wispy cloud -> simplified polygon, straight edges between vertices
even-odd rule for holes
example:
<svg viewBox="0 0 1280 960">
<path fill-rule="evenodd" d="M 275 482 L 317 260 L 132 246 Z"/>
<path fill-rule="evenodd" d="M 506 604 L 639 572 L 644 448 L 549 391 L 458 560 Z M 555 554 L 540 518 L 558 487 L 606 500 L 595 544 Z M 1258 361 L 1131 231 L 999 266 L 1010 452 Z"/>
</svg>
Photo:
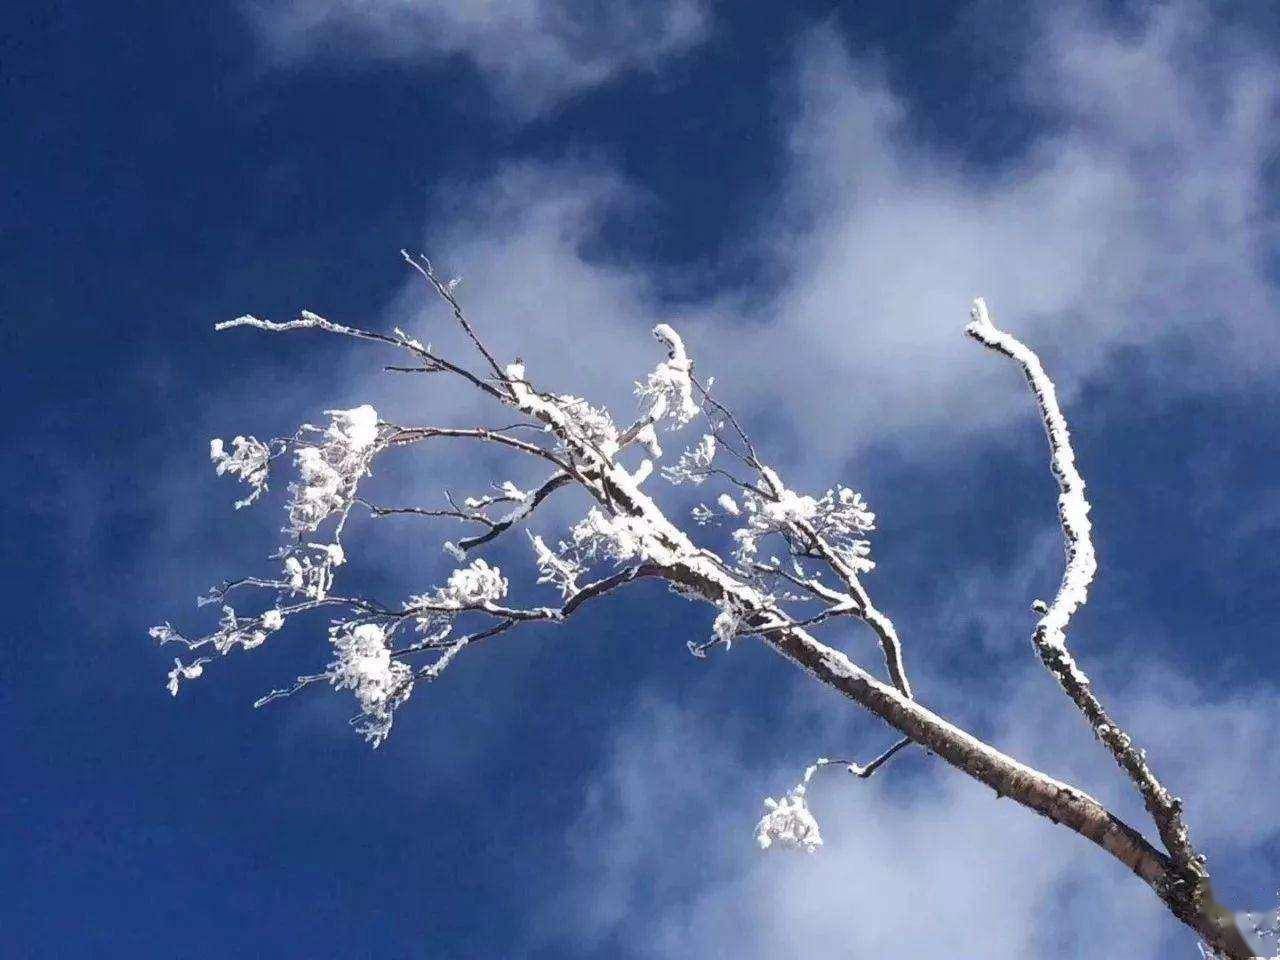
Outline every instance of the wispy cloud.
<svg viewBox="0 0 1280 960">
<path fill-rule="evenodd" d="M 777 208 L 740 241 L 785 265 L 785 281 L 773 291 L 739 290 L 677 311 L 704 374 L 723 374 L 724 396 L 766 419 L 816 470 L 829 471 L 859 448 L 891 435 L 900 448 L 932 452 L 1028 413 L 1017 373 L 976 349 L 961 335 L 970 298 L 984 294 L 1002 322 L 1040 348 L 1067 393 L 1103 368 L 1118 348 L 1138 345 L 1162 375 L 1157 381 L 1166 398 L 1274 380 L 1280 302 L 1267 252 L 1279 225 L 1268 187 L 1268 159 L 1274 151 L 1280 64 L 1242 36 L 1221 35 L 1213 59 L 1201 57 L 1204 8 L 1187 3 L 1154 8 L 1143 28 L 1124 36 L 1080 14 L 1042 10 L 1022 52 L 1016 94 L 1044 116 L 1043 129 L 1022 154 L 987 172 L 907 135 L 910 106 L 874 62 L 854 58 L 829 28 L 808 34 L 797 49 L 788 168 Z M 477 316 L 530 329 L 539 344 L 580 344 L 584 350 L 552 350 L 546 371 L 588 388 L 616 381 L 629 344 L 640 344 L 646 326 L 669 312 L 655 306 L 656 280 L 640 265 L 610 264 L 589 249 L 608 204 L 644 202 L 636 187 L 598 165 L 525 163 L 509 166 L 470 199 L 475 214 L 431 241 L 465 277 L 464 297 Z M 1192 377 L 1185 364 L 1188 343 L 1200 354 Z"/>
<path fill-rule="evenodd" d="M 606 82 L 625 72 L 655 70 L 666 57 L 679 54 L 704 38 L 709 16 L 701 0 L 624 0 L 605 4 L 583 3 L 576 0 L 508 0 L 480 3 L 452 3 L 445 0 L 252 0 L 245 6 L 270 56 L 285 63 L 319 56 L 328 63 L 378 60 L 422 65 L 453 56 L 465 57 L 488 79 L 496 96 L 519 115 L 531 116 L 555 105 L 558 101 Z"/>
<path fill-rule="evenodd" d="M 875 64 L 853 58 L 829 31 L 812 34 L 801 52 L 787 204 L 768 248 L 792 267 L 792 279 L 775 299 L 750 313 L 762 322 L 733 354 L 731 367 L 750 371 L 751 382 L 775 382 L 802 414 L 794 423 L 807 448 L 842 456 L 853 442 L 917 427 L 982 430 L 1023 409 L 1009 398 L 1019 379 L 973 349 L 961 335 L 968 301 L 983 294 L 1006 323 L 1038 345 L 1067 387 L 1098 369 L 1117 346 L 1137 343 L 1159 363 L 1171 342 L 1192 340 L 1201 354 L 1195 379 L 1165 381 L 1169 396 L 1275 376 L 1277 293 L 1267 254 L 1278 225 L 1267 182 L 1267 160 L 1274 152 L 1280 64 L 1242 37 L 1215 33 L 1213 58 L 1203 56 L 1205 12 L 1194 4 L 1153 7 L 1144 28 L 1126 37 L 1081 15 L 1048 12 L 1023 54 L 1019 95 L 1043 110 L 1045 126 L 1024 155 L 985 173 L 909 136 L 904 120 L 909 108 Z M 803 412 L 834 403 L 851 414 L 818 420 Z"/>
</svg>

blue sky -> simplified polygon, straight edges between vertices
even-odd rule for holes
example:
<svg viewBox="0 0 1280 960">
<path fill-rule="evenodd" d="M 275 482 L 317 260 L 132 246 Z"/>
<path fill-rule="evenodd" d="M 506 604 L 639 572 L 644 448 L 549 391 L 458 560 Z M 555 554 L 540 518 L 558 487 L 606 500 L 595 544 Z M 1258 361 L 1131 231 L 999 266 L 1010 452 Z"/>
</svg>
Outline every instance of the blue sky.
<svg viewBox="0 0 1280 960">
<path fill-rule="evenodd" d="M 459 294 L 496 349 L 553 383 L 630 410 L 630 384 L 655 361 L 649 327 L 670 320 L 796 487 L 818 492 L 841 480 L 863 491 L 879 519 L 870 589 L 899 625 L 921 699 L 1018 756 L 1074 781 L 1138 822 L 1137 804 L 1031 654 L 1029 600 L 1053 591 L 1061 564 L 1043 436 L 1019 376 L 960 336 L 971 296 L 986 295 L 1000 321 L 1039 349 L 1058 380 L 1093 503 L 1102 576 L 1073 633 L 1076 654 L 1186 806 L 1223 900 L 1245 910 L 1271 906 L 1280 878 L 1275 555 L 1280 547 L 1276 145 L 1280 37 L 1270 5 L 954 4 L 715 4 L 707 0 L 475 4 L 261 0 L 195 8 L 62 3 L 0 12 L 0 94 L 5 106 L 0 303 L 4 334 L 7 637 L 1 644 L 0 954 L 22 957 L 862 957 L 1195 956 L 1192 942 L 1137 883 L 1085 844 L 916 754 L 866 784 L 826 780 L 811 795 L 828 843 L 818 856 L 760 855 L 751 838 L 763 797 L 787 789 L 816 755 L 873 753 L 889 731 L 749 642 L 700 662 L 684 646 L 708 632 L 713 612 L 644 586 L 556 631 L 540 629 L 464 657 L 405 707 L 387 744 L 373 753 L 347 727 L 351 698 L 323 690 L 254 712 L 257 695 L 330 659 L 322 624 L 292 626 L 261 649 L 215 663 L 174 702 L 163 687 L 171 657 L 145 636 L 153 622 L 203 623 L 191 600 L 221 578 L 264 568 L 280 522 L 279 500 L 234 513 L 235 489 L 208 469 L 210 436 L 271 435 L 361 401 L 414 423 L 477 415 L 469 398 L 379 374 L 382 354 L 309 336 L 214 335 L 212 323 L 248 312 L 285 320 L 300 308 L 449 343 L 443 316 L 399 262 L 399 247 L 419 248 L 464 280 Z M 393 599 L 426 589 L 449 573 L 439 528 L 355 525 L 350 582 Z M 484 481 L 496 463 L 441 455 L 389 465 L 373 479 L 391 500 Z M 532 572 L 522 543 L 492 553 L 505 570 Z M 853 629 L 839 643 L 874 664 L 870 639 Z M 568 502 L 539 521 L 551 533 L 575 519 Z"/>
</svg>

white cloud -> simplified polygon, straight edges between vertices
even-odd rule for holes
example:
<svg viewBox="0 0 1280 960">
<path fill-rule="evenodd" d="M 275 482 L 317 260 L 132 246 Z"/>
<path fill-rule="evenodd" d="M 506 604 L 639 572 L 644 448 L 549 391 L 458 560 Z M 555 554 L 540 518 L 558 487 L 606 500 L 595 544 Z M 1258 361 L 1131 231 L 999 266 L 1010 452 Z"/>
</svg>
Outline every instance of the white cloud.
<svg viewBox="0 0 1280 960">
<path fill-rule="evenodd" d="M 490 80 L 497 95 L 518 113 L 529 117 L 567 97 L 610 80 L 625 72 L 655 70 L 664 58 L 681 53 L 705 37 L 709 19 L 701 0 L 622 0 L 601 5 L 573 0 L 493 0 L 457 3 L 444 0 L 252 0 L 246 7 L 264 43 L 274 58 L 288 62 L 323 54 L 331 58 L 386 60 L 418 64 L 455 55 L 466 56 Z"/>
<path fill-rule="evenodd" d="M 936 428 L 945 423 L 960 435 L 1027 413 L 1018 376 L 960 336 L 971 297 L 984 294 L 1001 322 L 1044 349 L 1051 368 L 1068 387 L 1090 373 L 1119 345 L 1138 344 L 1159 360 L 1162 336 L 1195 336 L 1202 355 L 1198 382 L 1168 382 L 1170 395 L 1275 375 L 1279 300 L 1265 263 L 1266 243 L 1277 231 L 1264 180 L 1266 161 L 1276 148 L 1274 113 L 1280 88 L 1280 66 L 1239 38 L 1224 37 L 1210 65 L 1196 58 L 1206 19 L 1195 5 L 1154 7 L 1148 29 L 1126 40 L 1080 17 L 1051 14 L 1023 67 L 1023 89 L 1050 118 L 1046 131 L 1019 162 L 986 177 L 926 145 L 907 141 L 901 121 L 907 108 L 873 65 L 851 59 L 837 39 L 824 31 L 811 35 L 800 57 L 799 102 L 786 210 L 768 247 L 795 272 L 780 296 L 752 314 L 757 322 L 729 365 L 774 388 L 767 397 L 800 410 L 795 426 L 808 448 L 843 457 L 853 443 L 922 426 L 935 433 L 922 442 L 937 446 Z M 820 421 L 806 414 L 817 405 L 838 414 Z M 803 227 L 788 228 L 799 208 Z"/>
<path fill-rule="evenodd" d="M 1041 349 L 1070 406 L 1074 389 L 1124 345 L 1137 345 L 1159 370 L 1177 337 L 1194 338 L 1201 355 L 1194 379 L 1163 379 L 1164 398 L 1274 379 L 1280 301 L 1263 255 L 1278 226 L 1267 208 L 1266 161 L 1277 145 L 1273 125 L 1280 65 L 1241 39 L 1224 38 L 1211 66 L 1196 60 L 1204 23 L 1199 7 L 1185 4 L 1156 9 L 1146 29 L 1123 39 L 1083 17 L 1047 14 L 1023 69 L 1022 92 L 1050 118 L 1046 130 L 1019 160 L 986 177 L 926 144 L 905 142 L 902 120 L 908 108 L 873 64 L 852 59 L 829 31 L 810 34 L 799 49 L 790 168 L 778 208 L 745 243 L 761 246 L 789 268 L 788 280 L 770 297 L 751 288 L 676 313 L 703 374 L 721 374 L 723 394 L 750 415 L 767 414 L 796 469 L 826 475 L 866 443 L 890 437 L 906 452 L 930 456 L 1011 421 L 1032 422 L 1031 408 L 1016 370 L 968 342 L 961 333 L 973 295 L 986 295 L 999 321 Z M 644 357 L 647 326 L 670 317 L 652 306 L 656 280 L 639 267 L 606 265 L 583 254 L 604 205 L 636 201 L 635 188 L 599 166 L 572 164 L 510 166 L 474 197 L 471 217 L 433 234 L 431 245 L 464 275 L 467 307 L 521 353 L 549 347 L 543 373 L 563 373 L 566 389 L 625 386 Z"/>
</svg>

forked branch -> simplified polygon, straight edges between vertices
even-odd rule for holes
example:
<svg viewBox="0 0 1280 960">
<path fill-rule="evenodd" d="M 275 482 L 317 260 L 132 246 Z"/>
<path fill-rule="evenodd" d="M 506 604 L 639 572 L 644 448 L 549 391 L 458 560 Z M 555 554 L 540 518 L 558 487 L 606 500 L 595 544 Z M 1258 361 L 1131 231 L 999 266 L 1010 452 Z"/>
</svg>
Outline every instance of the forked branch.
<svg viewBox="0 0 1280 960">
<path fill-rule="evenodd" d="M 166 623 L 152 632 L 157 639 L 222 653 L 258 646 L 289 621 L 322 608 L 335 615 L 327 630 L 328 665 L 261 699 L 260 704 L 325 684 L 352 692 L 360 708 L 355 725 L 376 745 L 390 733 L 393 718 L 417 685 L 433 681 L 465 650 L 532 623 L 560 624 L 585 605 L 642 578 L 660 580 L 685 597 L 709 603 L 716 615 L 708 639 L 687 644 L 698 656 L 753 636 L 899 732 L 900 740 L 864 766 L 851 761 L 822 761 L 760 821 L 761 845 L 784 842 L 813 850 L 822 842 L 803 791 L 817 769 L 838 764 L 864 779 L 912 744 L 923 747 L 965 774 L 1096 844 L 1151 886 L 1175 914 L 1225 957 L 1249 956 L 1229 914 L 1214 902 L 1202 859 L 1191 845 L 1178 801 L 1157 781 L 1142 753 L 1105 712 L 1067 648 L 1066 633 L 1073 612 L 1084 602 L 1096 567 L 1081 480 L 1055 390 L 1034 352 L 993 324 L 982 301 L 976 303 L 968 335 L 1019 363 L 1039 403 L 1060 488 L 1059 512 L 1067 554 L 1067 570 L 1055 600 L 1043 606 L 1033 637 L 1038 654 L 1141 793 L 1168 853 L 1159 850 L 1086 793 L 1016 760 L 934 713 L 917 700 L 904 664 L 903 643 L 890 617 L 876 607 L 862 579 L 873 569 L 868 538 L 876 520 L 859 494 L 840 483 L 815 496 L 795 491 L 763 460 L 740 420 L 696 376 L 680 335 L 664 323 L 653 330 L 666 355 L 636 386 L 641 410 L 621 429 L 608 410 L 579 397 L 538 387 L 521 361 L 501 364 L 428 260 L 404 256 L 443 301 L 486 369 L 478 374 L 399 330 L 390 335 L 334 323 L 308 311 L 286 324 L 244 317 L 219 325 L 277 332 L 315 329 L 395 348 L 412 356 L 413 365 L 387 369 L 452 374 L 445 381 L 473 389 L 522 418 L 513 427 L 407 427 L 380 420 L 371 406 L 331 411 L 327 427 L 304 426 L 294 437 L 263 443 L 251 437 L 210 445 L 216 468 L 252 486 L 244 505 L 258 500 L 276 463 L 291 452 L 299 476 L 289 487 L 287 540 L 275 558 L 285 566 L 281 575 L 244 578 L 222 587 L 223 619 L 210 635 L 189 641 Z M 350 509 L 362 503 L 376 515 L 411 514 L 476 523 L 479 533 L 445 547 L 460 564 L 515 526 L 524 525 L 552 493 L 572 486 L 587 495 L 588 512 L 551 543 L 530 531 L 535 584 L 513 582 L 496 566 L 478 557 L 450 572 L 443 582 L 392 605 L 333 592 L 334 580 L 346 556 L 342 536 Z M 494 493 L 441 507 L 382 507 L 360 490 L 380 456 L 413 449 L 426 440 L 484 442 L 554 470 L 531 492 L 493 480 Z M 693 510 L 694 521 L 711 531 L 701 544 L 660 506 L 653 484 L 656 477 L 720 491 Z M 831 631 L 852 619 L 865 622 L 878 639 L 887 683 L 814 632 Z M 665 467 L 660 432 L 678 430 L 703 417 L 710 430 Z M 265 611 L 244 617 L 226 602 L 232 589 L 257 590 L 268 598 Z M 170 671 L 171 689 L 204 673 L 212 658 L 203 657 Z M 511 597 L 539 586 L 559 592 L 558 605 Z M 715 461 L 720 450 L 734 458 L 728 469 Z"/>
</svg>

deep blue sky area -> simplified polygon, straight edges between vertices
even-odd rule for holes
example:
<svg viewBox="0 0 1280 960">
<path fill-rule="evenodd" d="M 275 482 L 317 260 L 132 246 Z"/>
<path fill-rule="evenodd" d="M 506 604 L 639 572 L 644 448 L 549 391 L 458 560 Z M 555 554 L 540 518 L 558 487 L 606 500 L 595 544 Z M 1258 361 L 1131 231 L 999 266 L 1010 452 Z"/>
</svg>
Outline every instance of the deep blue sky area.
<svg viewBox="0 0 1280 960">
<path fill-rule="evenodd" d="M 214 663 L 174 701 L 164 687 L 172 656 L 146 636 L 158 621 L 210 626 L 191 601 L 221 577 L 267 568 L 281 501 L 234 513 L 232 483 L 208 469 L 209 437 L 282 433 L 331 406 L 354 407 L 385 355 L 321 339 L 212 333 L 212 323 L 248 312 L 284 320 L 300 307 L 386 329 L 416 300 L 398 249 L 422 249 L 464 275 L 501 280 L 506 249 L 526 271 L 511 280 L 519 311 L 476 318 L 506 352 L 545 349 L 561 373 L 595 365 L 590 349 L 675 313 L 692 351 L 813 494 L 842 479 L 864 491 L 880 518 L 873 588 L 906 637 L 922 700 L 1111 801 L 1124 787 L 1033 661 L 1027 603 L 1054 590 L 1060 561 L 1043 437 L 1014 373 L 983 357 L 976 382 L 915 327 L 897 337 L 893 314 L 936 288 L 1009 290 L 1060 382 L 1092 500 L 1103 574 L 1077 625 L 1085 667 L 1188 798 L 1224 899 L 1244 910 L 1273 906 L 1280 875 L 1277 745 L 1280 402 L 1275 116 L 1280 38 L 1275 4 L 804 3 L 656 2 L 648 9 L 697 11 L 698 28 L 676 28 L 574 0 L 516 3 L 533 21 L 454 17 L 439 0 L 316 1 L 326 24 L 307 21 L 308 3 L 117 4 L 57 1 L 0 8 L 0 357 L 5 624 L 0 655 L 0 958 L 405 958 L 878 957 L 891 941 L 907 956 L 1194 956 L 1194 945 L 1138 884 L 1026 812 L 968 792 L 940 762 L 906 756 L 875 788 L 836 784 L 814 801 L 832 815 L 822 867 L 752 851 L 761 797 L 785 790 L 816 755 L 879 749 L 888 733 L 749 641 L 701 662 L 684 653 L 713 615 L 647 584 L 557 630 L 540 628 L 467 655 L 402 710 L 390 741 L 374 752 L 347 728 L 351 698 L 322 688 L 255 712 L 260 693 L 328 661 L 323 623 L 291 627 L 262 649 Z M 932 899 L 903 912 L 840 906 L 873 901 L 877 872 L 840 873 L 905 822 L 919 856 L 973 866 L 952 907 Z M 437 531 L 400 525 L 352 552 L 352 580 L 397 598 L 448 575 Z M 530 213 L 595 177 L 610 183 L 539 234 Z M 932 241 L 976 210 L 988 233 L 964 243 L 980 267 Z M 560 268 L 596 298 L 534 290 L 529 278 Z M 938 897 L 906 852 L 890 889 Z M 489 555 L 506 570 L 531 570 L 522 534 Z M 920 248 L 923 266 L 886 294 L 878 278 Z M 821 456 L 808 457 L 798 419 L 833 427 Z M 984 887 L 1040 891 L 987 916 Z M 1024 254 L 1045 297 L 1009 281 Z M 994 853 L 981 840 L 1005 818 L 1019 827 Z M 402 384 L 380 396 L 416 411 L 419 397 Z M 964 915 L 985 916 L 989 940 L 962 930 Z M 1212 104 L 1243 89 L 1256 112 Z M 1243 144 L 1196 166 L 1206 143 Z M 871 642 L 858 634 L 847 649 L 876 664 Z M 520 254 L 531 235 L 560 260 Z M 1215 189 L 1249 183 L 1238 208 Z M 992 415 L 959 426 L 967 406 Z"/>
</svg>

